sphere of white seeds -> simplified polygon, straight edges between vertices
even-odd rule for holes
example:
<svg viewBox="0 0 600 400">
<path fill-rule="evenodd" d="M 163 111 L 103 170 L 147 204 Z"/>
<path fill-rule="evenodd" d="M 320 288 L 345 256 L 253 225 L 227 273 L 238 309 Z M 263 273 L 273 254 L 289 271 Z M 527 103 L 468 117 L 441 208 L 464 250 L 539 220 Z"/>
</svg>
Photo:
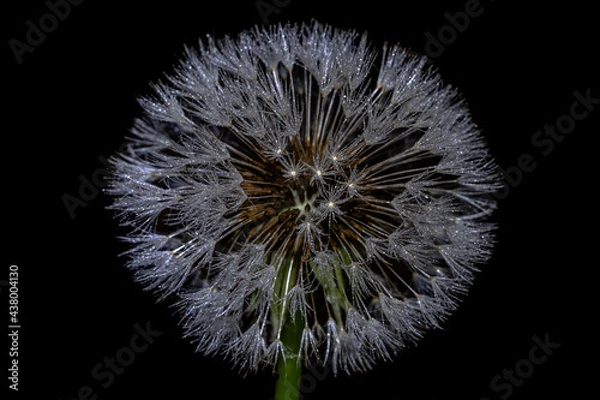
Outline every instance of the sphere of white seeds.
<svg viewBox="0 0 600 400">
<path fill-rule="evenodd" d="M 155 85 L 156 97 L 141 99 L 146 115 L 135 122 L 128 150 L 112 160 L 114 173 L 110 190 L 123 225 L 131 228 L 125 238 L 130 244 L 128 263 L 138 281 L 164 298 L 174 293 L 184 314 L 185 332 L 197 341 L 199 352 L 225 355 L 243 370 L 274 365 L 281 356 L 332 365 L 333 372 L 367 370 L 379 359 L 390 359 L 398 350 L 441 322 L 457 305 L 459 295 L 467 289 L 479 264 L 488 260 L 493 242 L 488 217 L 495 206 L 489 195 L 498 188 L 497 170 L 466 108 L 453 89 L 443 84 L 424 58 L 396 46 L 386 46 L 377 54 L 363 35 L 316 24 L 257 28 L 233 38 L 209 39 L 196 50 L 188 49 L 180 65 L 166 83 Z M 282 340 L 282 331 L 291 321 L 302 332 L 295 350 Z"/>
</svg>

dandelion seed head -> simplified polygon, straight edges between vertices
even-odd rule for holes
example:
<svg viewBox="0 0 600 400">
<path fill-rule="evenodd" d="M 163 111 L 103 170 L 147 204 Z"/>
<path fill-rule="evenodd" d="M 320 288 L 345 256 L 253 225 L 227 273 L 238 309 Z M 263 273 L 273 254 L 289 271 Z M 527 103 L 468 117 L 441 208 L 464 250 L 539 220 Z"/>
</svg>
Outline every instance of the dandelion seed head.
<svg viewBox="0 0 600 400">
<path fill-rule="evenodd" d="M 162 298 L 176 295 L 185 331 L 203 353 L 225 356 L 241 369 L 254 370 L 275 364 L 280 357 L 301 357 L 306 363 L 328 363 L 336 373 L 368 370 L 379 360 L 389 360 L 404 347 L 420 339 L 428 329 L 437 328 L 456 306 L 479 268 L 491 256 L 493 225 L 487 221 L 495 206 L 489 195 L 499 188 L 498 174 L 479 132 L 455 90 L 444 84 L 422 57 L 398 46 L 385 46 L 379 54 L 369 43 L 366 36 L 313 23 L 309 25 L 281 25 L 242 32 L 237 38 L 207 39 L 195 50 L 189 48 L 168 82 L 155 85 L 155 96 L 140 100 L 146 114 L 135 122 L 127 152 L 111 160 L 114 171 L 109 190 L 121 223 L 130 230 L 125 239 L 130 245 L 127 264 L 139 282 Z M 299 351 L 293 355 L 282 340 L 282 329 L 289 319 L 302 328 Z"/>
</svg>

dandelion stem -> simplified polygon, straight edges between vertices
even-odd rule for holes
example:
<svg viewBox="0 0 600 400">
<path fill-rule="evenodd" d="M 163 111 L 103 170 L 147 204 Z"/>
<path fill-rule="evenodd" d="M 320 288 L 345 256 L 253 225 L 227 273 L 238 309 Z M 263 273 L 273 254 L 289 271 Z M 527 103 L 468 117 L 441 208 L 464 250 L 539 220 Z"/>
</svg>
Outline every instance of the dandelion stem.
<svg viewBox="0 0 600 400">
<path fill-rule="evenodd" d="M 302 370 L 302 362 L 298 355 L 299 351 L 302 334 L 302 328 L 299 324 L 299 318 L 292 319 L 288 318 L 284 325 L 281 336 L 282 343 L 289 351 L 286 356 L 279 357 L 277 370 L 278 374 L 278 378 L 276 383 L 274 400 L 298 400 L 300 395 L 300 381 Z"/>
</svg>

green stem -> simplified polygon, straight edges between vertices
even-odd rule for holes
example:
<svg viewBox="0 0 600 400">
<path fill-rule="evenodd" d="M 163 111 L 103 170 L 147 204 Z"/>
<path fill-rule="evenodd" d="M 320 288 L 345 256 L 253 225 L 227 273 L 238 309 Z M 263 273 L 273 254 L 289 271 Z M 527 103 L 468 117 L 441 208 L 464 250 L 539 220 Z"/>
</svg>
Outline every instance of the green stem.
<svg viewBox="0 0 600 400">
<path fill-rule="evenodd" d="M 288 350 L 289 357 L 280 357 L 277 368 L 278 376 L 275 389 L 275 400 L 298 400 L 300 395 L 300 381 L 302 370 L 302 361 L 297 357 L 300 346 L 302 331 L 302 327 L 298 325 L 299 319 L 298 317 L 294 323 L 288 318 L 283 328 L 281 336 L 282 343 Z"/>
</svg>

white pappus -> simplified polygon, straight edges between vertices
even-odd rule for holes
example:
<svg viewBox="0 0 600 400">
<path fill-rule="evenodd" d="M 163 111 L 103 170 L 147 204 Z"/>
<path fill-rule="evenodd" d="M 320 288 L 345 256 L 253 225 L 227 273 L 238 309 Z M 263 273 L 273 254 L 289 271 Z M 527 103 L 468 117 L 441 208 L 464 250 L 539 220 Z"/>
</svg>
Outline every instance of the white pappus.
<svg viewBox="0 0 600 400">
<path fill-rule="evenodd" d="M 109 190 L 120 221 L 128 230 L 124 238 L 130 245 L 127 264 L 139 282 L 162 298 L 176 296 L 186 334 L 197 341 L 199 352 L 223 355 L 242 369 L 253 370 L 276 364 L 281 357 L 328 364 L 335 373 L 368 370 L 379 360 L 390 360 L 402 347 L 419 339 L 428 329 L 440 326 L 468 288 L 479 265 L 487 261 L 493 247 L 493 224 L 487 221 L 495 206 L 491 194 L 499 188 L 499 175 L 478 130 L 456 90 L 445 84 L 424 58 L 398 46 L 385 46 L 377 53 L 364 35 L 314 23 L 280 25 L 246 31 L 234 38 L 206 39 L 197 50 L 188 48 L 174 73 L 155 87 L 155 96 L 140 99 L 146 114 L 135 122 L 127 151 L 112 159 L 113 173 Z M 282 331 L 292 322 L 302 333 L 293 347 L 282 341 Z"/>
</svg>

